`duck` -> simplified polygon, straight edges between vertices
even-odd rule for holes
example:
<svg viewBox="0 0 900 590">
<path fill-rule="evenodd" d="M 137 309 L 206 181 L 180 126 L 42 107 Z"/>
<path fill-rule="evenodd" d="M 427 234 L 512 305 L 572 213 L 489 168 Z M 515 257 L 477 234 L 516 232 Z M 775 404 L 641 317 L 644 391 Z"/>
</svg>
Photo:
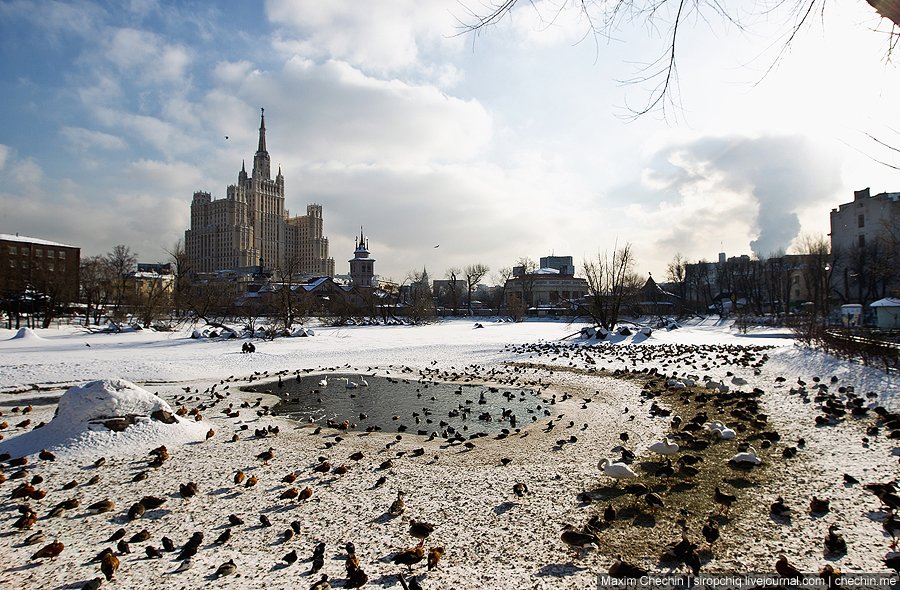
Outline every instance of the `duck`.
<svg viewBox="0 0 900 590">
<path fill-rule="evenodd" d="M 700 531 L 710 546 L 719 538 L 720 532 L 714 520 L 712 512 L 710 514 L 707 521 L 702 527 Z"/>
<path fill-rule="evenodd" d="M 753 466 L 759 466 L 762 462 L 753 446 L 749 446 L 746 452 L 741 452 L 736 454 L 729 460 L 729 464 L 740 467 Z"/>
<path fill-rule="evenodd" d="M 649 572 L 645 569 L 623 560 L 621 556 L 617 556 L 617 558 L 609 568 L 608 572 L 611 577 L 620 578 L 640 578 L 649 575 Z"/>
<path fill-rule="evenodd" d="M 425 557 L 425 550 L 421 544 L 412 548 L 401 551 L 396 554 L 393 559 L 393 563 L 397 565 L 406 565 L 412 571 L 412 566 L 422 561 Z"/>
<path fill-rule="evenodd" d="M 598 468 L 606 475 L 613 478 L 617 481 L 621 479 L 628 479 L 637 478 L 638 476 L 627 464 L 619 462 L 613 462 L 607 458 L 602 458 L 598 464 Z"/>
<path fill-rule="evenodd" d="M 101 563 L 100 568 L 106 579 L 109 583 L 119 567 L 120 562 L 116 555 L 110 550 L 105 550 L 101 557 Z"/>
<path fill-rule="evenodd" d="M 257 455 L 257 459 L 262 460 L 264 464 L 268 465 L 268 462 L 274 458 L 274 454 L 275 448 L 270 446 L 269 449 Z"/>
<path fill-rule="evenodd" d="M 829 499 L 821 499 L 815 496 L 813 496 L 810 502 L 810 514 L 823 514 L 829 511 Z"/>
<path fill-rule="evenodd" d="M 724 507 L 724 511 L 727 512 L 730 508 L 733 503 L 737 501 L 737 496 L 723 492 L 722 492 L 718 486 L 716 486 L 714 492 L 714 501 Z"/>
<path fill-rule="evenodd" d="M 423 521 L 419 521 L 411 520 L 410 523 L 409 534 L 414 537 L 420 539 L 420 546 L 424 544 L 425 539 L 432 533 L 435 527 L 431 524 Z"/>
<path fill-rule="evenodd" d="M 770 513 L 774 516 L 784 518 L 788 517 L 790 514 L 790 508 L 785 505 L 783 497 L 779 496 L 770 506 Z"/>
<path fill-rule="evenodd" d="M 427 556 L 427 567 L 429 571 L 437 567 L 440 560 L 443 556 L 445 552 L 445 548 L 442 546 L 436 546 L 429 549 Z"/>
<path fill-rule="evenodd" d="M 236 565 L 233 559 L 229 559 L 229 560 L 218 567 L 214 575 L 217 578 L 224 576 L 231 575 L 235 573 L 237 569 Z"/>
<path fill-rule="evenodd" d="M 668 436 L 664 436 L 662 441 L 655 442 L 649 446 L 648 451 L 663 455 L 671 455 L 677 453 L 679 449 L 679 445 L 676 443 L 669 443 Z"/>
<path fill-rule="evenodd" d="M 789 563 L 786 557 L 783 555 L 775 562 L 775 569 L 779 576 L 793 580 L 799 580 L 803 578 L 803 575 L 796 567 Z"/>
<path fill-rule="evenodd" d="M 828 533 L 824 540 L 827 554 L 838 555 L 846 554 L 847 550 L 847 544 L 845 539 L 836 532 L 839 528 L 837 524 L 833 524 L 829 526 Z"/>
<path fill-rule="evenodd" d="M 664 507 L 664 503 L 662 499 L 658 494 L 652 492 L 648 492 L 644 497 L 645 501 L 650 508 L 653 513 L 658 509 Z"/>
<path fill-rule="evenodd" d="M 405 509 L 405 503 L 403 499 L 403 492 L 398 490 L 397 494 L 397 498 L 393 501 L 389 508 L 388 512 L 390 516 L 396 517 L 403 513 Z"/>
<path fill-rule="evenodd" d="M 577 551 L 584 550 L 591 546 L 598 548 L 600 547 L 600 540 L 596 535 L 589 533 L 576 530 L 574 526 L 567 524 L 563 529 L 560 538 L 563 543 L 569 547 Z"/>
<path fill-rule="evenodd" d="M 56 540 L 40 549 L 31 556 L 31 560 L 46 558 L 55 558 L 64 550 L 64 544 Z"/>
</svg>

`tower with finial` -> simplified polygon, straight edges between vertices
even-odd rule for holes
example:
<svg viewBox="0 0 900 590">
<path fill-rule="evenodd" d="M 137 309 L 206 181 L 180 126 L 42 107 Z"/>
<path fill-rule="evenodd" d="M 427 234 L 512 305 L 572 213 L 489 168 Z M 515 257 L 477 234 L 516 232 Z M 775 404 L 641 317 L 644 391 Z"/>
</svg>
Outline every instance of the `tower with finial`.
<svg viewBox="0 0 900 590">
<path fill-rule="evenodd" d="M 356 245 L 353 258 L 349 260 L 350 269 L 351 285 L 359 287 L 375 287 L 374 266 L 375 259 L 371 258 L 368 248 L 368 240 L 364 235 L 363 229 L 361 225 L 359 236 L 355 238 Z"/>
<path fill-rule="evenodd" d="M 271 173 L 271 158 L 267 149 L 265 113 L 261 107 L 257 150 L 253 158 L 250 172 L 243 161 L 236 184 L 228 186 L 226 199 L 212 199 L 210 192 L 196 191 L 191 207 L 191 226 L 185 233 L 185 249 L 192 261 L 196 273 L 213 273 L 224 270 L 234 270 L 241 274 L 258 271 L 263 260 L 267 271 L 282 275 L 334 276 L 334 259 L 328 256 L 328 240 L 323 234 L 322 205 L 307 205 L 307 215 L 291 215 L 285 207 L 285 180 L 279 165 L 274 180 Z"/>
</svg>

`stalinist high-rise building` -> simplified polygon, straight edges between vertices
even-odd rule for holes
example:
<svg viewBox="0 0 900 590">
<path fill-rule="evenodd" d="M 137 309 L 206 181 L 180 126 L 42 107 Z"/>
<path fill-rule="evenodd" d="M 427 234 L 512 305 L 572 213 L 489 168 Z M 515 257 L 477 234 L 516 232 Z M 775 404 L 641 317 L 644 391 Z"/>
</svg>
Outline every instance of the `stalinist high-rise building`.
<svg viewBox="0 0 900 590">
<path fill-rule="evenodd" d="M 328 256 L 328 239 L 323 236 L 322 206 L 317 204 L 308 205 L 306 215 L 291 217 L 285 207 L 285 183 L 280 167 L 273 181 L 271 174 L 271 160 L 266 147 L 266 130 L 263 108 L 260 121 L 258 149 L 253 159 L 252 173 L 248 174 L 243 164 L 236 184 L 228 186 L 226 198 L 214 200 L 208 192 L 199 191 L 194 193 L 191 208 L 191 226 L 185 233 L 185 251 L 191 260 L 193 271 L 200 273 L 211 273 L 223 270 L 239 271 L 262 267 L 272 269 L 283 275 L 288 273 L 312 276 L 334 276 L 334 259 Z"/>
</svg>

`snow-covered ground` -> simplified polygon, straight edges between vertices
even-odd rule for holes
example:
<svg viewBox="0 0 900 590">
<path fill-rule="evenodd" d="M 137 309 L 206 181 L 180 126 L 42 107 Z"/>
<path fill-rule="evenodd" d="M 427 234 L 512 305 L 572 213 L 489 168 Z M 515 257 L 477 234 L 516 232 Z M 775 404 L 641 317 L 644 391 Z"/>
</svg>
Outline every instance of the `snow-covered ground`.
<svg viewBox="0 0 900 590">
<path fill-rule="evenodd" d="M 667 544 L 681 538 L 676 522 L 685 508 L 688 538 L 697 544 L 705 572 L 770 572 L 781 553 L 804 571 L 816 572 L 827 562 L 848 571 L 887 571 L 883 563 L 891 539 L 881 527 L 886 514 L 879 500 L 861 485 L 897 479 L 899 450 L 884 428 L 867 436 L 866 429 L 879 421 L 873 413 L 817 427 L 816 377 L 839 399 L 838 387 L 853 387 L 869 407 L 897 408 L 898 378 L 797 346 L 787 332 L 771 328 L 740 334 L 727 323 L 709 320 L 675 330 L 610 338 L 607 344 L 575 338 L 582 325 L 555 321 L 503 322 L 455 320 L 427 326 L 316 327 L 314 337 L 256 341 L 257 353 L 241 354 L 241 340 L 190 339 L 189 332 L 86 333 L 75 329 L 0 332 L 1 453 L 29 457 L 24 468 L 4 465 L 0 496 L 0 587 L 79 588 L 102 573 L 94 557 L 107 546 L 115 550 L 121 565 L 108 586 L 122 588 L 196 588 L 211 584 L 237 588 L 309 588 L 324 572 L 337 587 L 347 579 L 344 544 L 352 542 L 370 587 L 401 587 L 396 574 L 403 572 L 426 588 L 593 588 L 617 555 L 656 572 L 686 569 L 658 559 Z M 485 436 L 465 445 L 403 433 L 366 432 L 362 426 L 346 431 L 297 424 L 261 411 L 277 399 L 238 391 L 249 380 L 293 376 L 296 371 L 374 373 L 409 379 L 428 377 L 532 387 L 546 399 L 550 417 L 518 423 L 522 430 L 500 440 Z M 654 406 L 690 416 L 699 409 L 697 395 L 684 402 L 673 389 L 649 400 L 646 381 L 632 372 L 654 368 L 665 375 L 719 381 L 735 390 L 762 389 L 761 411 L 781 437 L 766 449 L 746 431 L 710 446 L 695 482 L 688 485 L 648 474 L 658 463 L 646 449 L 675 427 Z M 629 434 L 626 445 L 639 456 L 632 466 L 667 505 L 659 511 L 635 507 L 597 468 L 598 459 L 615 456 L 621 433 Z M 598 532 L 599 548 L 575 556 L 559 539 L 564 523 L 580 527 L 613 504 L 620 516 Z M 411 519 L 435 525 L 423 548 L 444 547 L 445 554 L 433 571 L 422 561 L 409 570 L 392 562 L 395 554 L 418 544 L 409 531 Z M 119 378 L 136 384 L 137 389 L 93 383 L 89 392 L 122 391 L 93 407 L 63 403 L 52 422 L 61 394 L 72 385 Z M 718 508 L 711 495 L 715 484 L 739 497 L 727 515 L 716 515 L 722 537 L 709 548 L 698 528 Z M 140 415 L 124 432 L 105 432 L 87 419 L 96 408 Z M 731 472 L 724 464 L 742 442 L 753 442 L 764 463 L 750 472 Z M 196 531 L 204 535 L 189 570 L 177 572 L 181 548 Z M 846 555 L 825 555 L 823 540 L 831 523 L 847 541 Z M 143 418 L 142 412 L 162 408 L 192 410 L 170 425 Z M 37 475 L 44 479 L 33 486 L 47 493 L 40 499 L 12 499 L 13 489 Z M 166 502 L 129 522 L 128 510 L 145 496 L 157 496 Z M 130 543 L 131 554 L 121 552 L 109 537 L 122 527 L 126 540 L 146 529 L 149 539 Z M 794 510 L 790 519 L 772 519 L 768 508 L 778 495 Z M 66 547 L 55 560 L 29 558 L 57 538 Z M 25 503 L 39 518 L 24 531 L 14 527 Z M 828 513 L 808 514 L 812 495 L 831 499 Z M 173 540 L 176 551 L 149 558 L 145 547 L 162 548 L 163 536 Z M 313 551 L 321 541 L 326 547 L 321 571 L 311 574 Z M 149 451 L 165 444 L 170 458 L 151 468 Z M 105 499 L 115 502 L 113 511 L 93 515 L 86 507 Z M 398 491 L 404 492 L 405 510 L 396 517 L 387 512 Z M 736 421 L 716 403 L 702 407 L 713 418 Z M 306 501 L 280 498 L 286 490 L 312 490 Z M 313 470 L 325 460 L 348 469 L 342 474 Z M 216 568 L 232 559 L 237 572 L 215 579 Z M 199 493 L 183 499 L 178 488 L 195 481 Z M 39 530 L 44 539 L 28 546 L 23 541 Z M 529 489 L 522 498 L 512 491 L 518 481 Z M 281 559 L 295 549 L 298 560 L 289 566 Z M 347 395 L 334 381 L 326 395 Z M 274 457 L 266 463 L 256 456 L 272 447 Z M 36 455 L 43 448 L 57 455 L 51 462 Z M 79 505 L 53 511 L 60 503 L 73 498 Z M 798 447 L 793 460 L 781 457 L 787 447 Z M 262 438 L 255 433 L 268 427 L 279 432 Z M 847 485 L 845 472 L 861 482 Z M 229 528 L 229 540 L 215 542 Z"/>
</svg>

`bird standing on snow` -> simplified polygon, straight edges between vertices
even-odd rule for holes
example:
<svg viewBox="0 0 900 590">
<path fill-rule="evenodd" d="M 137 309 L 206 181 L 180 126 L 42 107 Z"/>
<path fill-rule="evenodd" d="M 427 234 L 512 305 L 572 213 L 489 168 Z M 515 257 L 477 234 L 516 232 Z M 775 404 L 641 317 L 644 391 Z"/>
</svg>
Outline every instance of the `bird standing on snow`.
<svg viewBox="0 0 900 590">
<path fill-rule="evenodd" d="M 231 575 L 235 573 L 237 569 L 233 559 L 229 560 L 218 567 L 214 575 L 217 578 L 224 576 Z"/>
<path fill-rule="evenodd" d="M 658 441 L 649 446 L 648 450 L 655 453 L 663 455 L 671 455 L 677 453 L 679 449 L 679 445 L 676 443 L 670 443 L 667 436 L 665 436 L 662 441 Z"/>
<path fill-rule="evenodd" d="M 637 478 L 637 475 L 627 464 L 619 462 L 612 462 L 607 458 L 602 458 L 598 464 L 598 468 L 606 475 L 615 479 L 617 483 L 621 479 L 626 479 Z"/>
</svg>

